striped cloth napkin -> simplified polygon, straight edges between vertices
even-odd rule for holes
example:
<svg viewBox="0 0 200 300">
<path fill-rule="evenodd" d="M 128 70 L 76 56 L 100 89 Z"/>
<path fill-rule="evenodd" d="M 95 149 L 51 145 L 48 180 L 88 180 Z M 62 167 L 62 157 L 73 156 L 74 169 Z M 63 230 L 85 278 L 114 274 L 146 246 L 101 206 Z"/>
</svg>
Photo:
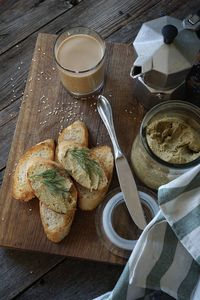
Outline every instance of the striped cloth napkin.
<svg viewBox="0 0 200 300">
<path fill-rule="evenodd" d="M 200 300 L 200 217 L 200 164 L 173 181 L 160 187 L 158 193 L 158 199 L 160 210 L 151 222 L 147 226 L 140 237 L 128 261 L 124 270 L 113 291 L 97 298 L 99 300 L 114 300 L 157 299 L 164 299 L 159 296 L 160 292 L 155 292 L 155 290 L 164 292 L 178 300 Z"/>
</svg>

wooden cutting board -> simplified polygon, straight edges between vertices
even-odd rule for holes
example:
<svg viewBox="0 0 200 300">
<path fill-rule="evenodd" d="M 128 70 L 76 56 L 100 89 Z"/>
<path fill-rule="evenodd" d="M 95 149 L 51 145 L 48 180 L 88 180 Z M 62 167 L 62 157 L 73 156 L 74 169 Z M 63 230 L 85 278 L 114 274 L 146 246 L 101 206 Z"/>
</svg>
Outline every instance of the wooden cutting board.
<svg viewBox="0 0 200 300">
<path fill-rule="evenodd" d="M 112 254 L 105 248 L 97 234 L 95 226 L 95 212 L 83 212 L 78 210 L 70 233 L 61 243 L 55 244 L 49 241 L 44 234 L 39 215 L 37 198 L 27 203 L 22 203 L 12 198 L 11 194 L 12 184 L 12 174 L 21 155 L 31 146 L 47 138 L 52 138 L 56 140 L 61 129 L 78 119 L 84 120 L 89 130 L 90 136 L 90 146 L 107 144 L 111 146 L 109 137 L 96 109 L 96 96 L 86 100 L 76 100 L 65 91 L 59 80 L 53 56 L 53 46 L 56 36 L 47 34 L 39 34 L 36 45 L 18 119 L 5 174 L 1 192 L 0 205 L 0 245 L 18 249 L 39 251 L 112 263 L 123 264 L 125 260 Z M 130 158 L 130 153 L 132 142 L 139 128 L 143 113 L 143 109 L 136 101 L 133 94 L 132 81 L 129 75 L 130 69 L 133 62 L 133 51 L 131 45 L 107 43 L 107 72 L 105 88 L 102 92 L 111 102 L 116 130 L 120 145 L 125 154 Z M 118 185 L 115 173 L 110 189 L 111 190 Z"/>
</svg>

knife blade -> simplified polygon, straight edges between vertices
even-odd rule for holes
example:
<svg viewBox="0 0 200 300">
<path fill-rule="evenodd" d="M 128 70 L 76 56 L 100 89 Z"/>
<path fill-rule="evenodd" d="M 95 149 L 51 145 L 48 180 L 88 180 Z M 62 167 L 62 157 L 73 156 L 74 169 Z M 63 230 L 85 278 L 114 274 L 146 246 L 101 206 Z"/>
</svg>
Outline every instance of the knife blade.
<svg viewBox="0 0 200 300">
<path fill-rule="evenodd" d="M 112 110 L 109 102 L 104 96 L 100 95 L 98 98 L 97 108 L 100 116 L 107 130 L 112 141 L 115 159 L 115 163 L 118 177 L 120 186 L 124 196 L 124 200 L 128 210 L 134 222 L 139 228 L 143 230 L 147 224 L 145 218 L 144 214 L 137 189 L 137 187 L 130 167 L 126 158 L 123 154 L 119 146 L 115 132 L 112 114 Z"/>
<path fill-rule="evenodd" d="M 127 160 L 123 154 L 122 156 L 115 159 L 115 164 L 119 181 L 120 187 L 123 193 L 125 202 L 129 212 L 133 220 L 138 227 L 143 230 L 147 224 L 145 219 L 144 214 L 139 197 L 136 184 L 131 170 Z"/>
</svg>

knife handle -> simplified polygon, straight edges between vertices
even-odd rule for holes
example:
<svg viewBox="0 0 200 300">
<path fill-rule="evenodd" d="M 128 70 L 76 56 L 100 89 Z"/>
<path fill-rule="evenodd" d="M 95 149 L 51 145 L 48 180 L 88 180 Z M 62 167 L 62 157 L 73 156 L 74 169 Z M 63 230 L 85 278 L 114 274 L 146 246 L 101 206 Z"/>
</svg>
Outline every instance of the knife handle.
<svg viewBox="0 0 200 300">
<path fill-rule="evenodd" d="M 109 102 L 104 96 L 100 95 L 98 97 L 97 108 L 100 116 L 108 132 L 113 145 L 114 155 L 115 155 L 115 159 L 119 158 L 122 156 L 122 152 L 118 143 L 114 127 L 113 121 L 112 110 L 111 106 Z"/>
</svg>

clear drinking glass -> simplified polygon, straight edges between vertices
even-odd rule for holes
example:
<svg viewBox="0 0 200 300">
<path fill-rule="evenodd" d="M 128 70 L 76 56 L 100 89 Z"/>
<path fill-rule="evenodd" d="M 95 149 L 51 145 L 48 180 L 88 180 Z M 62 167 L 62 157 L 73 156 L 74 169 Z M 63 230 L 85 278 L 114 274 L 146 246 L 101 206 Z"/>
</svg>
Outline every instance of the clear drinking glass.
<svg viewBox="0 0 200 300">
<path fill-rule="evenodd" d="M 93 30 L 88 28 L 82 27 L 76 27 L 68 30 L 57 37 L 54 47 L 54 54 L 59 73 L 59 76 L 63 85 L 68 92 L 74 96 L 79 97 L 86 96 L 96 92 L 101 89 L 104 83 L 105 65 L 105 56 L 106 48 L 105 43 L 99 34 Z"/>
</svg>

